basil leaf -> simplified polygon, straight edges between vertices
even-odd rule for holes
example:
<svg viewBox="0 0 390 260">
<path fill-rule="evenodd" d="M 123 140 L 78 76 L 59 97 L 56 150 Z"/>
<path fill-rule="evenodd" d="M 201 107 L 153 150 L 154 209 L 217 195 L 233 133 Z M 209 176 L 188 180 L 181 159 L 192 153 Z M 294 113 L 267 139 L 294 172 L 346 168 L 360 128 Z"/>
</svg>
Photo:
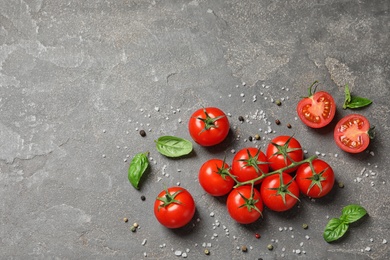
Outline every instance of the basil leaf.
<svg viewBox="0 0 390 260">
<path fill-rule="evenodd" d="M 351 204 L 353 205 L 349 205 L 343 208 L 342 212 L 342 216 L 339 218 L 342 219 L 345 223 L 349 224 L 354 222 L 358 220 L 367 214 L 367 212 L 362 206 Z"/>
<path fill-rule="evenodd" d="M 349 225 L 340 219 L 336 218 L 332 218 L 328 223 L 326 226 L 324 231 L 323 236 L 326 242 L 328 242 L 328 243 L 339 239 L 340 238 L 347 232 Z"/>
<path fill-rule="evenodd" d="M 134 188 L 139 189 L 139 183 L 141 178 L 148 167 L 149 165 L 149 161 L 147 155 L 147 153 L 137 153 L 133 158 L 130 164 L 128 171 L 128 178 L 130 182 L 133 186 Z"/>
<path fill-rule="evenodd" d="M 162 154 L 168 157 L 178 157 L 189 154 L 192 151 L 193 147 L 191 142 L 185 139 L 173 136 L 162 136 L 156 140 L 155 141 L 157 150 Z"/>
<path fill-rule="evenodd" d="M 364 107 L 369 105 L 373 102 L 372 101 L 366 98 L 356 96 L 352 96 L 350 102 L 347 104 L 346 105 L 347 108 L 351 108 L 351 109 Z"/>
<path fill-rule="evenodd" d="M 345 100 L 343 105 L 343 109 L 346 109 L 348 104 L 351 102 L 351 96 L 348 84 L 346 84 L 345 87 L 344 91 L 345 93 Z"/>
</svg>

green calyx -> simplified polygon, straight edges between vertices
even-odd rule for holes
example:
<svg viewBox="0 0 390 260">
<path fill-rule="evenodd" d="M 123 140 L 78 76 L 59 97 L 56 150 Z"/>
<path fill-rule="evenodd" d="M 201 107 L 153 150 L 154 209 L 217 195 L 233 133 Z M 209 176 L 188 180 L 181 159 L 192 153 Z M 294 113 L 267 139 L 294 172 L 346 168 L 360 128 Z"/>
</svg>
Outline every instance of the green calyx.
<svg viewBox="0 0 390 260">
<path fill-rule="evenodd" d="M 290 142 L 293 137 L 294 136 L 290 136 L 283 146 L 275 143 L 271 143 L 277 148 L 278 151 L 273 154 L 272 156 L 282 155 L 284 158 L 285 163 L 287 166 L 289 160 L 292 162 L 294 162 L 288 154 L 295 151 L 303 149 L 301 148 L 290 148 L 289 145 Z"/>
<path fill-rule="evenodd" d="M 319 194 L 323 193 L 322 192 L 322 186 L 321 182 L 327 179 L 322 175 L 329 169 L 327 168 L 326 168 L 319 173 L 316 173 L 312 164 L 311 162 L 310 165 L 313 174 L 311 177 L 305 178 L 312 181 L 307 191 L 307 194 L 309 194 L 310 190 L 315 186 L 317 186 L 318 187 L 320 191 Z"/>
<path fill-rule="evenodd" d="M 247 198 L 239 192 L 238 193 L 245 202 L 241 205 L 237 208 L 241 208 L 246 207 L 249 213 L 250 212 L 253 210 L 256 210 L 262 217 L 262 212 L 260 211 L 256 205 L 256 203 L 260 200 L 255 200 L 253 197 L 253 186 L 252 186 L 250 198 Z"/>
<path fill-rule="evenodd" d="M 220 175 L 225 181 L 226 179 L 226 177 L 229 176 L 233 178 L 234 179 L 229 170 L 229 168 L 225 168 L 226 162 L 225 164 L 226 157 L 225 157 L 222 164 L 222 167 L 218 167 L 218 165 L 216 165 L 216 169 L 218 170 L 214 171 L 215 173 Z"/>
<path fill-rule="evenodd" d="M 308 89 L 308 97 L 311 97 L 315 92 L 317 85 L 318 87 L 319 82 L 317 81 L 318 80 L 314 81 L 310 87 Z M 314 86 L 314 91 L 313 89 Z"/>
<path fill-rule="evenodd" d="M 289 189 L 289 187 L 293 181 L 295 179 L 291 179 L 287 184 L 284 184 L 283 178 L 282 174 L 279 175 L 280 179 L 280 183 L 279 187 L 275 188 L 270 188 L 270 190 L 273 190 L 277 191 L 275 195 L 276 196 L 281 196 L 284 204 L 286 205 L 286 195 L 289 195 L 299 201 L 299 198 L 292 193 Z"/>
<path fill-rule="evenodd" d="M 224 117 L 225 117 L 225 115 L 219 116 L 214 118 L 210 117 L 206 110 L 207 109 L 202 110 L 204 111 L 206 118 L 197 117 L 197 119 L 202 121 L 205 125 L 204 129 L 199 133 L 199 134 L 212 128 L 216 128 L 215 122 Z"/>
<path fill-rule="evenodd" d="M 265 164 L 269 164 L 266 162 L 258 161 L 258 157 L 261 152 L 259 148 L 258 150 L 254 156 L 251 155 L 249 151 L 249 149 L 247 149 L 248 159 L 241 159 L 237 161 L 245 162 L 245 165 L 241 167 L 252 167 L 256 170 L 254 171 L 260 175 L 265 173 L 260 169 L 258 165 Z M 262 174 L 259 174 L 260 173 Z"/>
<path fill-rule="evenodd" d="M 177 200 L 175 200 L 175 198 L 178 194 L 182 192 L 184 190 L 179 190 L 172 194 L 171 195 L 167 189 L 165 189 L 165 195 L 161 197 L 157 197 L 157 199 L 163 202 L 158 208 L 159 211 L 161 207 L 162 208 L 166 207 L 172 203 L 181 204 L 181 202 Z"/>
</svg>

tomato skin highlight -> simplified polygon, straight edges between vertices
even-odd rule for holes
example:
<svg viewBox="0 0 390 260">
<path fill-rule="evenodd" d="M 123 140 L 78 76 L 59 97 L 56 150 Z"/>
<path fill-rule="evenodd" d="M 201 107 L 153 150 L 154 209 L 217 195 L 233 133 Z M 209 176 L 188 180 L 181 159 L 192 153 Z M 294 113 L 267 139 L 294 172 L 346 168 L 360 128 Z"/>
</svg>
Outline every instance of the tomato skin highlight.
<svg viewBox="0 0 390 260">
<path fill-rule="evenodd" d="M 296 110 L 299 117 L 304 124 L 312 128 L 320 128 L 324 127 L 330 123 L 333 119 L 335 115 L 336 111 L 336 105 L 334 100 L 332 96 L 327 92 L 323 91 L 318 91 L 320 92 L 316 92 L 310 96 L 302 99 L 298 102 Z"/>
<path fill-rule="evenodd" d="M 260 187 L 260 192 L 262 200 L 265 206 L 274 211 L 280 212 L 289 210 L 298 202 L 299 192 L 299 188 L 296 182 L 292 178 L 289 174 L 283 172 L 283 183 L 281 183 L 279 174 L 272 175 L 265 178 Z M 285 201 L 284 203 L 282 195 L 278 194 L 278 188 L 282 185 L 287 185 L 291 180 L 291 184 L 287 187 L 289 193 L 290 192 L 297 198 L 295 198 L 289 194 L 285 193 Z"/>
<path fill-rule="evenodd" d="M 206 108 L 199 109 L 193 113 L 189 120 L 188 125 L 189 132 L 193 140 L 197 143 L 202 146 L 213 146 L 222 142 L 226 138 L 228 134 L 230 129 L 230 125 L 227 117 L 223 111 L 218 108 L 214 107 L 208 107 Z"/>
<path fill-rule="evenodd" d="M 193 198 L 191 194 L 185 189 L 181 187 L 174 186 L 160 192 L 157 197 L 154 204 L 154 214 L 157 220 L 164 226 L 168 228 L 179 228 L 184 226 L 190 222 L 193 217 L 195 213 L 195 203 Z M 157 198 L 163 198 L 166 196 L 167 190 L 170 195 L 172 195 L 176 192 L 178 192 L 174 199 L 174 200 L 178 202 L 173 202 L 166 206 L 164 206 L 164 202 Z"/>
<path fill-rule="evenodd" d="M 249 181 L 269 172 L 269 168 L 267 158 L 264 153 L 257 148 L 253 147 L 245 148 L 237 152 L 233 159 L 232 166 L 232 172 L 235 177 L 236 175 L 237 181 L 242 182 Z M 250 159 L 249 154 L 253 158 L 249 164 L 246 160 Z M 263 180 L 255 181 L 255 184 L 259 184 Z M 256 167 L 259 169 L 256 172 Z M 255 164 L 258 166 L 252 166 Z"/>
<path fill-rule="evenodd" d="M 241 197 L 250 198 L 251 196 L 251 192 L 252 186 L 248 185 L 243 185 L 245 186 L 240 186 L 232 190 L 229 195 L 226 203 L 228 212 L 233 219 L 239 223 L 244 224 L 249 224 L 254 222 L 259 219 L 263 210 L 263 205 L 259 191 L 253 188 L 253 192 L 252 197 L 255 202 L 253 206 L 257 207 L 258 211 L 253 208 L 250 210 L 245 206 L 241 206 L 245 204 L 245 200 Z"/>
<path fill-rule="evenodd" d="M 269 168 L 275 171 L 290 165 L 292 163 L 291 159 L 296 162 L 303 160 L 304 157 L 302 148 L 298 140 L 290 136 L 278 136 L 271 141 L 267 147 L 266 154 L 267 160 L 269 163 Z M 284 158 L 283 154 L 279 154 L 280 150 L 274 144 L 281 146 L 284 146 L 284 152 L 291 158 Z M 289 169 L 284 172 L 290 173 L 296 170 L 298 168 L 296 167 Z"/>
<path fill-rule="evenodd" d="M 341 119 L 337 124 L 334 130 L 334 139 L 336 143 L 343 151 L 351 153 L 359 153 L 365 150 L 368 146 L 370 142 L 370 135 L 369 133 L 370 129 L 370 125 L 368 119 L 362 115 L 358 114 L 350 114 Z"/>
<path fill-rule="evenodd" d="M 224 176 L 219 173 L 221 168 L 222 169 L 230 172 L 229 165 L 222 160 L 218 159 L 210 159 L 203 164 L 200 169 L 198 176 L 199 182 L 203 189 L 209 194 L 213 196 L 222 196 L 228 194 L 232 189 L 235 183 L 235 181 L 228 175 Z"/>
<path fill-rule="evenodd" d="M 332 189 L 334 185 L 335 179 L 334 171 L 330 165 L 324 161 L 320 159 L 314 159 L 312 163 L 315 173 L 314 175 L 309 163 L 302 164 L 297 170 L 295 180 L 297 183 L 301 192 L 307 196 L 313 198 L 319 198 L 323 197 L 329 193 Z M 315 184 L 311 187 L 310 187 L 313 183 L 313 179 Z M 317 173 L 317 177 L 313 176 Z"/>
</svg>

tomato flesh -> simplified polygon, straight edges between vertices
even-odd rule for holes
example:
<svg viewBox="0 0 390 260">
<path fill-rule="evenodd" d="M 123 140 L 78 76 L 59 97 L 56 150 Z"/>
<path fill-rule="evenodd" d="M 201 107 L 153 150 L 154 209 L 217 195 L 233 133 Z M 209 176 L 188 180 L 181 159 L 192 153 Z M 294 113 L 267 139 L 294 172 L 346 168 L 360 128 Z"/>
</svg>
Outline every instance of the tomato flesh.
<svg viewBox="0 0 390 260">
<path fill-rule="evenodd" d="M 333 119 L 335 115 L 336 109 L 335 103 L 333 97 L 328 93 L 324 91 L 319 91 L 321 92 L 317 92 L 310 97 L 306 97 L 299 102 L 297 108 L 297 113 L 302 122 L 308 126 L 314 128 L 320 128 L 325 126 L 329 124 Z"/>
<path fill-rule="evenodd" d="M 334 130 L 334 138 L 338 146 L 343 150 L 347 152 L 354 153 L 358 153 L 363 151 L 369 146 L 370 138 L 368 132 L 370 128 L 368 119 L 361 115 L 357 114 L 351 114 L 341 119 L 336 126 Z"/>
</svg>

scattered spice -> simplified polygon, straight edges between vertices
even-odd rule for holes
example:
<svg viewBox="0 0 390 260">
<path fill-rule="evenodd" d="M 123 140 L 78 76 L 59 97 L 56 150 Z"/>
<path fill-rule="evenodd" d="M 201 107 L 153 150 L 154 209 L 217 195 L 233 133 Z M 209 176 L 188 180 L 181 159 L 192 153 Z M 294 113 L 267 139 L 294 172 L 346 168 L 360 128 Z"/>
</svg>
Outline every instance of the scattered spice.
<svg viewBox="0 0 390 260">
<path fill-rule="evenodd" d="M 124 217 L 126 218 L 123 218 L 123 220 L 126 224 L 128 222 L 128 218 Z"/>
<path fill-rule="evenodd" d="M 292 127 L 290 123 L 288 123 L 287 126 L 287 128 L 291 128 Z"/>
<path fill-rule="evenodd" d="M 243 252 L 247 252 L 248 250 L 248 249 L 244 244 L 241 248 L 242 253 Z"/>
<path fill-rule="evenodd" d="M 146 136 L 146 132 L 144 130 L 140 130 L 139 133 L 142 137 L 145 137 Z"/>
<path fill-rule="evenodd" d="M 344 183 L 342 182 L 338 182 L 339 189 L 340 188 L 344 188 Z"/>
<path fill-rule="evenodd" d="M 207 249 L 205 249 L 204 252 L 205 255 L 210 255 L 210 251 Z"/>
<path fill-rule="evenodd" d="M 244 122 L 245 120 L 243 116 L 239 116 L 238 119 L 240 122 Z"/>
<path fill-rule="evenodd" d="M 257 134 L 253 137 L 257 140 L 261 139 L 260 138 L 260 135 L 258 134 Z"/>
<path fill-rule="evenodd" d="M 132 228 L 130 228 L 132 232 L 135 232 L 137 228 L 133 226 L 130 227 Z"/>
<path fill-rule="evenodd" d="M 258 240 L 261 236 L 259 233 L 256 233 L 255 236 Z"/>
<path fill-rule="evenodd" d="M 308 224 L 304 223 L 302 226 L 303 229 L 308 229 Z"/>
<path fill-rule="evenodd" d="M 143 195 L 140 197 L 142 201 L 145 201 L 146 199 L 147 198 Z"/>
<path fill-rule="evenodd" d="M 133 226 L 133 227 L 138 228 L 139 226 L 139 224 L 138 223 L 134 223 Z"/>
<path fill-rule="evenodd" d="M 248 139 L 251 143 L 253 141 L 253 137 L 251 136 L 249 136 Z"/>
<path fill-rule="evenodd" d="M 272 251 L 274 247 L 273 246 L 272 244 L 268 244 L 267 247 L 268 250 Z"/>
<path fill-rule="evenodd" d="M 282 104 L 280 100 L 277 100 L 275 101 L 276 105 L 281 106 L 281 104 Z"/>
<path fill-rule="evenodd" d="M 276 119 L 275 121 L 276 125 L 280 125 L 280 123 L 281 123 L 279 119 Z"/>
</svg>

